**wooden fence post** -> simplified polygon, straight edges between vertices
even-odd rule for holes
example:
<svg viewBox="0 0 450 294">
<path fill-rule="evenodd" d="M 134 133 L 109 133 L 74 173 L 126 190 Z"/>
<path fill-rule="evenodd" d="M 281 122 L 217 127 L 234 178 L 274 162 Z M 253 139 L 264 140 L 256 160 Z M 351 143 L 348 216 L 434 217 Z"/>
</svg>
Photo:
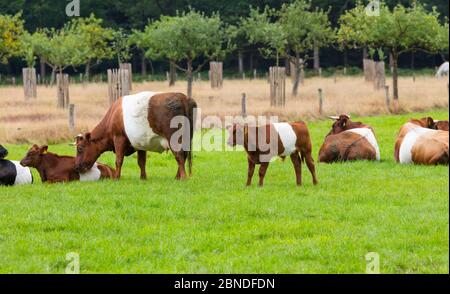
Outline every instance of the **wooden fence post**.
<svg viewBox="0 0 450 294">
<path fill-rule="evenodd" d="M 241 113 L 244 118 L 246 118 L 247 114 L 246 107 L 246 93 L 242 93 L 241 108 Z"/>
<path fill-rule="evenodd" d="M 23 68 L 22 72 L 23 74 L 23 80 L 24 92 L 25 100 L 27 100 L 31 98 L 36 98 L 37 95 L 36 90 L 37 85 L 36 76 L 36 72 L 35 68 Z"/>
<path fill-rule="evenodd" d="M 323 92 L 321 88 L 318 89 L 319 99 L 319 114 L 322 115 L 323 113 Z"/>
<path fill-rule="evenodd" d="M 385 76 L 385 63 L 382 61 L 378 62 L 375 62 L 374 65 L 375 71 L 374 82 L 374 86 L 375 90 L 378 90 L 384 88 L 386 79 Z"/>
<path fill-rule="evenodd" d="M 211 88 L 221 88 L 223 84 L 223 63 L 221 62 L 210 62 L 210 69 L 209 74 L 210 76 Z"/>
<path fill-rule="evenodd" d="M 131 87 L 129 84 L 130 79 L 129 78 L 129 70 L 121 69 L 110 69 L 107 71 L 108 79 L 108 93 L 110 105 L 111 105 L 121 97 L 130 94 Z"/>
<path fill-rule="evenodd" d="M 253 71 L 253 79 L 257 79 L 257 71 L 255 68 Z"/>
<path fill-rule="evenodd" d="M 119 69 L 126 70 L 128 71 L 128 75 L 127 73 L 128 79 L 127 84 L 129 88 L 130 92 L 132 89 L 132 64 L 130 63 L 122 63 L 119 65 Z"/>
<path fill-rule="evenodd" d="M 271 106 L 285 106 L 285 87 L 286 71 L 285 67 L 271 67 L 269 68 L 270 76 L 270 94 Z"/>
<path fill-rule="evenodd" d="M 57 106 L 60 108 L 67 108 L 70 100 L 69 95 L 69 78 L 68 74 L 62 74 L 58 73 L 56 76 L 57 84 Z"/>
<path fill-rule="evenodd" d="M 371 59 L 369 59 L 365 58 L 364 60 L 363 58 L 363 63 L 364 77 L 366 82 L 372 81 L 374 80 L 375 72 L 375 62 Z"/>
<path fill-rule="evenodd" d="M 73 104 L 69 104 L 69 128 L 72 132 L 75 128 L 75 105 Z"/>
<path fill-rule="evenodd" d="M 390 103 L 389 90 L 389 86 L 387 85 L 383 86 L 385 87 L 385 100 L 386 106 L 388 111 L 390 111 Z"/>
</svg>

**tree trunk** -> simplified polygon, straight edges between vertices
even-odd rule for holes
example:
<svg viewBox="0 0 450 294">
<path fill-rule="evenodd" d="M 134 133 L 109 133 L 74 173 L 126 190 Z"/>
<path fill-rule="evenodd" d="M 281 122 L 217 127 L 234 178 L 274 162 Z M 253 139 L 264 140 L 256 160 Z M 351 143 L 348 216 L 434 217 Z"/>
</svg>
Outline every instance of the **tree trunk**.
<svg viewBox="0 0 450 294">
<path fill-rule="evenodd" d="M 188 98 L 192 98 L 192 93 L 193 79 L 193 75 L 192 62 L 190 59 L 187 63 L 187 84 L 188 82 L 187 90 L 187 94 Z"/>
<path fill-rule="evenodd" d="M 52 72 L 50 82 L 50 86 L 54 86 L 53 85 L 55 81 L 56 70 L 55 66 L 53 69 L 52 67 Z"/>
<path fill-rule="evenodd" d="M 87 81 L 89 81 L 90 73 L 90 67 L 91 61 L 88 61 L 85 66 L 85 81 L 89 82 Z"/>
<path fill-rule="evenodd" d="M 147 64 L 145 54 L 146 53 L 142 52 L 141 61 L 141 74 L 142 76 L 146 76 L 147 74 Z"/>
<path fill-rule="evenodd" d="M 398 88 L 398 57 L 396 53 L 393 53 L 392 56 L 393 74 L 392 72 L 393 80 L 393 99 L 397 104 L 398 102 L 399 97 Z"/>
<path fill-rule="evenodd" d="M 44 80 L 46 73 L 46 63 L 44 58 L 40 58 L 40 71 L 41 79 Z"/>
<path fill-rule="evenodd" d="M 174 86 L 176 81 L 176 65 L 175 63 L 171 61 L 170 63 L 169 80 L 169 86 Z"/>
<path fill-rule="evenodd" d="M 297 96 L 298 92 L 298 87 L 300 82 L 301 68 L 301 62 L 299 56 L 297 55 L 293 64 L 295 67 L 295 77 L 292 92 L 292 96 L 295 97 Z"/>
<path fill-rule="evenodd" d="M 241 76 L 244 71 L 244 67 L 243 54 L 242 50 L 239 50 L 238 53 L 238 61 L 239 73 Z"/>
<path fill-rule="evenodd" d="M 314 46 L 314 69 L 317 73 L 319 71 L 320 65 L 320 55 L 319 48 L 316 44 L 316 46 Z"/>
<path fill-rule="evenodd" d="M 250 71 L 253 71 L 253 52 L 251 52 L 250 55 L 250 62 L 249 63 Z"/>
<path fill-rule="evenodd" d="M 344 65 L 345 70 L 348 66 L 348 50 L 346 49 L 344 49 L 344 55 L 343 57 L 344 61 L 343 59 Z"/>
</svg>

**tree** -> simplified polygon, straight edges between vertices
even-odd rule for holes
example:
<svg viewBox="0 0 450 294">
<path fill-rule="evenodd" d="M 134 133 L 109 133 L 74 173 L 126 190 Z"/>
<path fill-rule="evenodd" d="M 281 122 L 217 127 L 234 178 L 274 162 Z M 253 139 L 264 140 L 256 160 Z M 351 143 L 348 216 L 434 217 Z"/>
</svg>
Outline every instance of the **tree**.
<svg viewBox="0 0 450 294">
<path fill-rule="evenodd" d="M 113 35 L 113 39 L 112 46 L 113 54 L 117 59 L 119 65 L 126 62 L 131 59 L 130 44 L 129 35 L 125 33 L 125 32 L 121 27 L 120 29 L 114 32 Z"/>
<path fill-rule="evenodd" d="M 442 25 L 439 20 L 439 14 L 435 8 L 428 12 L 423 5 L 417 3 L 408 8 L 397 4 L 391 11 L 383 1 L 380 6 L 380 12 L 379 16 L 371 16 L 365 12 L 365 6 L 360 2 L 355 8 L 348 11 L 341 17 L 338 38 L 339 43 L 352 48 L 360 48 L 366 45 L 371 48 L 379 48 L 387 50 L 392 55 L 393 77 L 393 98 L 396 104 L 399 98 L 398 85 L 398 60 L 401 55 L 408 52 L 423 51 L 431 53 L 436 53 L 448 47 L 448 25 Z"/>
<path fill-rule="evenodd" d="M 112 58 L 113 54 L 110 44 L 113 38 L 113 30 L 102 26 L 102 20 L 95 17 L 93 13 L 87 18 L 74 18 L 71 22 L 66 25 L 66 30 L 70 31 L 78 36 L 80 44 L 81 43 L 88 48 L 82 51 L 85 54 L 80 56 L 81 61 L 85 66 L 85 74 L 87 79 L 89 79 L 91 64 L 94 60 L 98 64 L 103 59 L 107 59 Z"/>
<path fill-rule="evenodd" d="M 162 16 L 159 20 L 147 25 L 143 33 L 143 45 L 147 48 L 146 53 L 147 57 L 157 59 L 165 59 L 174 62 L 176 67 L 180 70 L 186 73 L 188 82 L 187 95 L 192 97 L 192 91 L 193 75 L 201 70 L 204 65 L 210 60 L 223 58 L 230 49 L 230 43 L 226 40 L 225 28 L 218 14 L 213 14 L 210 18 L 204 14 L 193 10 L 172 16 Z M 200 63 L 194 68 L 194 62 Z"/>
<path fill-rule="evenodd" d="M 83 57 L 87 55 L 89 48 L 80 42 L 78 35 L 72 30 L 65 28 L 60 30 L 50 29 L 52 30 L 40 30 L 33 34 L 35 39 L 35 46 L 36 55 L 45 60 L 48 65 L 52 68 L 52 79 L 51 84 L 53 84 L 55 72 L 59 72 L 61 75 L 65 69 L 70 66 L 77 66 L 83 64 Z"/>
<path fill-rule="evenodd" d="M 7 15 L 0 15 L 0 62 L 7 63 L 8 59 L 13 56 L 17 55 L 19 51 L 21 43 L 20 37 L 24 32 L 24 23 L 21 17 L 21 12 L 13 16 Z"/>
<path fill-rule="evenodd" d="M 242 22 L 248 32 L 250 39 L 254 44 L 262 43 L 265 47 L 261 50 L 264 56 L 276 56 L 278 65 L 280 56 L 287 57 L 291 60 L 295 67 L 296 71 L 296 78 L 293 86 L 292 95 L 297 96 L 301 68 L 306 60 L 310 59 L 309 52 L 313 50 L 315 46 L 321 47 L 327 45 L 333 41 L 334 37 L 334 31 L 331 27 L 328 18 L 328 12 L 318 9 L 313 9 L 310 2 L 302 0 L 296 0 L 295 2 L 287 4 L 283 4 L 279 12 L 266 8 L 261 14 L 258 10 L 252 9 L 249 17 Z"/>
<path fill-rule="evenodd" d="M 316 47 L 319 48 L 328 45 L 334 40 L 335 32 L 331 27 L 328 17 L 328 11 L 312 7 L 310 2 L 303 0 L 298 0 L 289 4 L 283 4 L 280 11 L 277 14 L 279 18 L 279 22 L 282 29 L 285 33 L 286 39 L 283 50 L 295 66 L 296 73 L 292 93 L 293 97 L 297 95 L 301 68 L 306 60 L 313 58 L 309 53 Z"/>
</svg>

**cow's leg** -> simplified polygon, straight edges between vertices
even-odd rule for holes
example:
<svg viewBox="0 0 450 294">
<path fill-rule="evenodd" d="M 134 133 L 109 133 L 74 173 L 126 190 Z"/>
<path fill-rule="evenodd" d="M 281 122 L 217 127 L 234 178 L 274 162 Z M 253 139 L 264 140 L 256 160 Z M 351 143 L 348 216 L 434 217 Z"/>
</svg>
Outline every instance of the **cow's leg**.
<svg viewBox="0 0 450 294">
<path fill-rule="evenodd" d="M 302 174 L 302 170 L 301 161 L 298 152 L 295 152 L 290 155 L 290 157 L 292 162 L 295 170 L 296 178 L 296 182 L 299 187 L 302 183 L 301 174 Z"/>
<path fill-rule="evenodd" d="M 263 186 L 263 183 L 264 179 L 269 163 L 270 162 L 262 162 L 259 169 L 259 186 Z"/>
<path fill-rule="evenodd" d="M 116 168 L 114 176 L 114 179 L 120 179 L 121 175 L 121 170 L 123 163 L 124 158 L 125 156 L 125 152 L 124 148 L 125 144 L 125 139 L 122 137 L 115 137 L 114 140 L 114 145 L 116 156 L 116 160 L 115 162 Z"/>
<path fill-rule="evenodd" d="M 312 152 L 307 152 L 305 155 L 305 160 L 308 168 L 311 173 L 313 180 L 313 184 L 316 185 L 318 184 L 318 181 L 316 175 L 314 163 L 311 153 Z"/>
<path fill-rule="evenodd" d="M 246 185 L 249 186 L 251 186 L 252 179 L 254 172 L 255 168 L 255 164 L 252 160 L 248 159 L 248 176 Z"/>
<path fill-rule="evenodd" d="M 141 180 L 146 180 L 147 177 L 146 172 L 146 163 L 147 155 L 146 151 L 138 151 L 138 164 L 140 168 L 141 174 L 140 176 Z"/>
<path fill-rule="evenodd" d="M 173 152 L 175 156 L 176 160 L 178 164 L 178 170 L 176 178 L 177 180 L 181 180 L 186 179 L 185 162 L 184 152 L 183 151 L 179 151 L 177 152 Z"/>
</svg>

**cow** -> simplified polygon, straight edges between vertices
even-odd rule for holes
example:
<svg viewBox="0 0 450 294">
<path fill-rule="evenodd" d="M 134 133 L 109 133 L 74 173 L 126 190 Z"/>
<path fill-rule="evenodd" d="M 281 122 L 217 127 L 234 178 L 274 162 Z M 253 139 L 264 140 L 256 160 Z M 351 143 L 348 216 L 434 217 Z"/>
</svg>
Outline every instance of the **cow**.
<svg viewBox="0 0 450 294">
<path fill-rule="evenodd" d="M 296 182 L 299 187 L 302 183 L 301 172 L 302 166 L 302 162 L 305 162 L 312 176 L 313 184 L 317 186 L 318 182 L 315 171 L 314 161 L 311 154 L 312 150 L 312 145 L 308 129 L 306 123 L 299 121 L 300 122 L 282 123 L 273 123 L 258 127 L 238 124 L 234 124 L 228 128 L 229 132 L 229 137 L 227 143 L 230 146 L 243 145 L 246 151 L 248 162 L 248 169 L 247 186 L 251 186 L 252 179 L 256 164 L 260 165 L 259 172 L 259 186 L 263 186 L 264 179 L 270 160 L 278 155 L 284 160 L 289 155 L 294 166 L 296 177 Z"/>
<path fill-rule="evenodd" d="M 436 77 L 438 78 L 442 78 L 444 76 L 448 76 L 449 74 L 449 62 L 444 62 L 439 68 L 436 73 Z"/>
<path fill-rule="evenodd" d="M 5 158 L 8 154 L 8 152 L 6 148 L 1 145 L 0 146 L 0 159 L 1 159 Z"/>
<path fill-rule="evenodd" d="M 426 117 L 421 119 L 411 119 L 401 127 L 396 140 L 394 152 L 394 157 L 395 161 L 404 164 L 408 164 L 412 163 L 417 164 L 431 165 L 444 164 L 449 165 L 449 131 L 435 130 L 435 121 L 430 117 Z"/>
<path fill-rule="evenodd" d="M 186 179 L 185 163 L 188 162 L 189 175 L 191 174 L 192 166 L 192 141 L 195 118 L 194 111 L 197 105 L 194 100 L 181 93 L 140 92 L 140 93 L 121 97 L 111 106 L 102 121 L 88 134 L 76 136 L 77 155 L 76 166 L 78 171 L 83 172 L 90 168 L 101 154 L 107 151 L 113 151 L 116 156 L 116 164 L 115 179 L 119 179 L 121 175 L 121 168 L 125 156 L 129 156 L 136 152 L 142 180 L 146 179 L 146 151 L 161 153 L 170 149 L 173 153 L 178 164 L 176 179 Z M 183 121 L 178 124 L 177 119 Z M 177 138 L 181 131 L 183 134 Z"/>
<path fill-rule="evenodd" d="M 434 120 L 434 123 L 432 129 L 438 130 L 449 131 L 449 121 L 447 120 Z"/>
<path fill-rule="evenodd" d="M 355 122 L 351 120 L 349 115 L 343 114 L 339 116 L 332 116 L 328 117 L 335 121 L 330 132 L 326 136 L 324 142 L 319 151 L 319 162 L 329 163 L 342 161 L 363 160 L 380 160 L 380 152 L 373 128 L 372 127 L 361 122 Z"/>
<path fill-rule="evenodd" d="M 4 159 L 8 153 L 7 149 L 0 145 L 0 186 L 12 186 L 17 185 L 32 184 L 33 180 L 32 174 L 29 168 L 22 167 L 18 161 L 12 161 Z"/>
<path fill-rule="evenodd" d="M 48 146 L 43 146 L 33 145 L 28 151 L 25 157 L 20 162 L 21 165 L 25 167 L 32 167 L 37 169 L 43 183 L 54 183 L 74 181 L 80 181 L 84 182 L 93 181 L 97 181 L 101 179 L 113 178 L 114 170 L 108 166 L 97 162 L 89 169 L 82 173 L 78 172 L 75 167 L 76 163 L 75 157 L 67 156 L 60 156 L 56 154 L 48 152 Z"/>
</svg>

